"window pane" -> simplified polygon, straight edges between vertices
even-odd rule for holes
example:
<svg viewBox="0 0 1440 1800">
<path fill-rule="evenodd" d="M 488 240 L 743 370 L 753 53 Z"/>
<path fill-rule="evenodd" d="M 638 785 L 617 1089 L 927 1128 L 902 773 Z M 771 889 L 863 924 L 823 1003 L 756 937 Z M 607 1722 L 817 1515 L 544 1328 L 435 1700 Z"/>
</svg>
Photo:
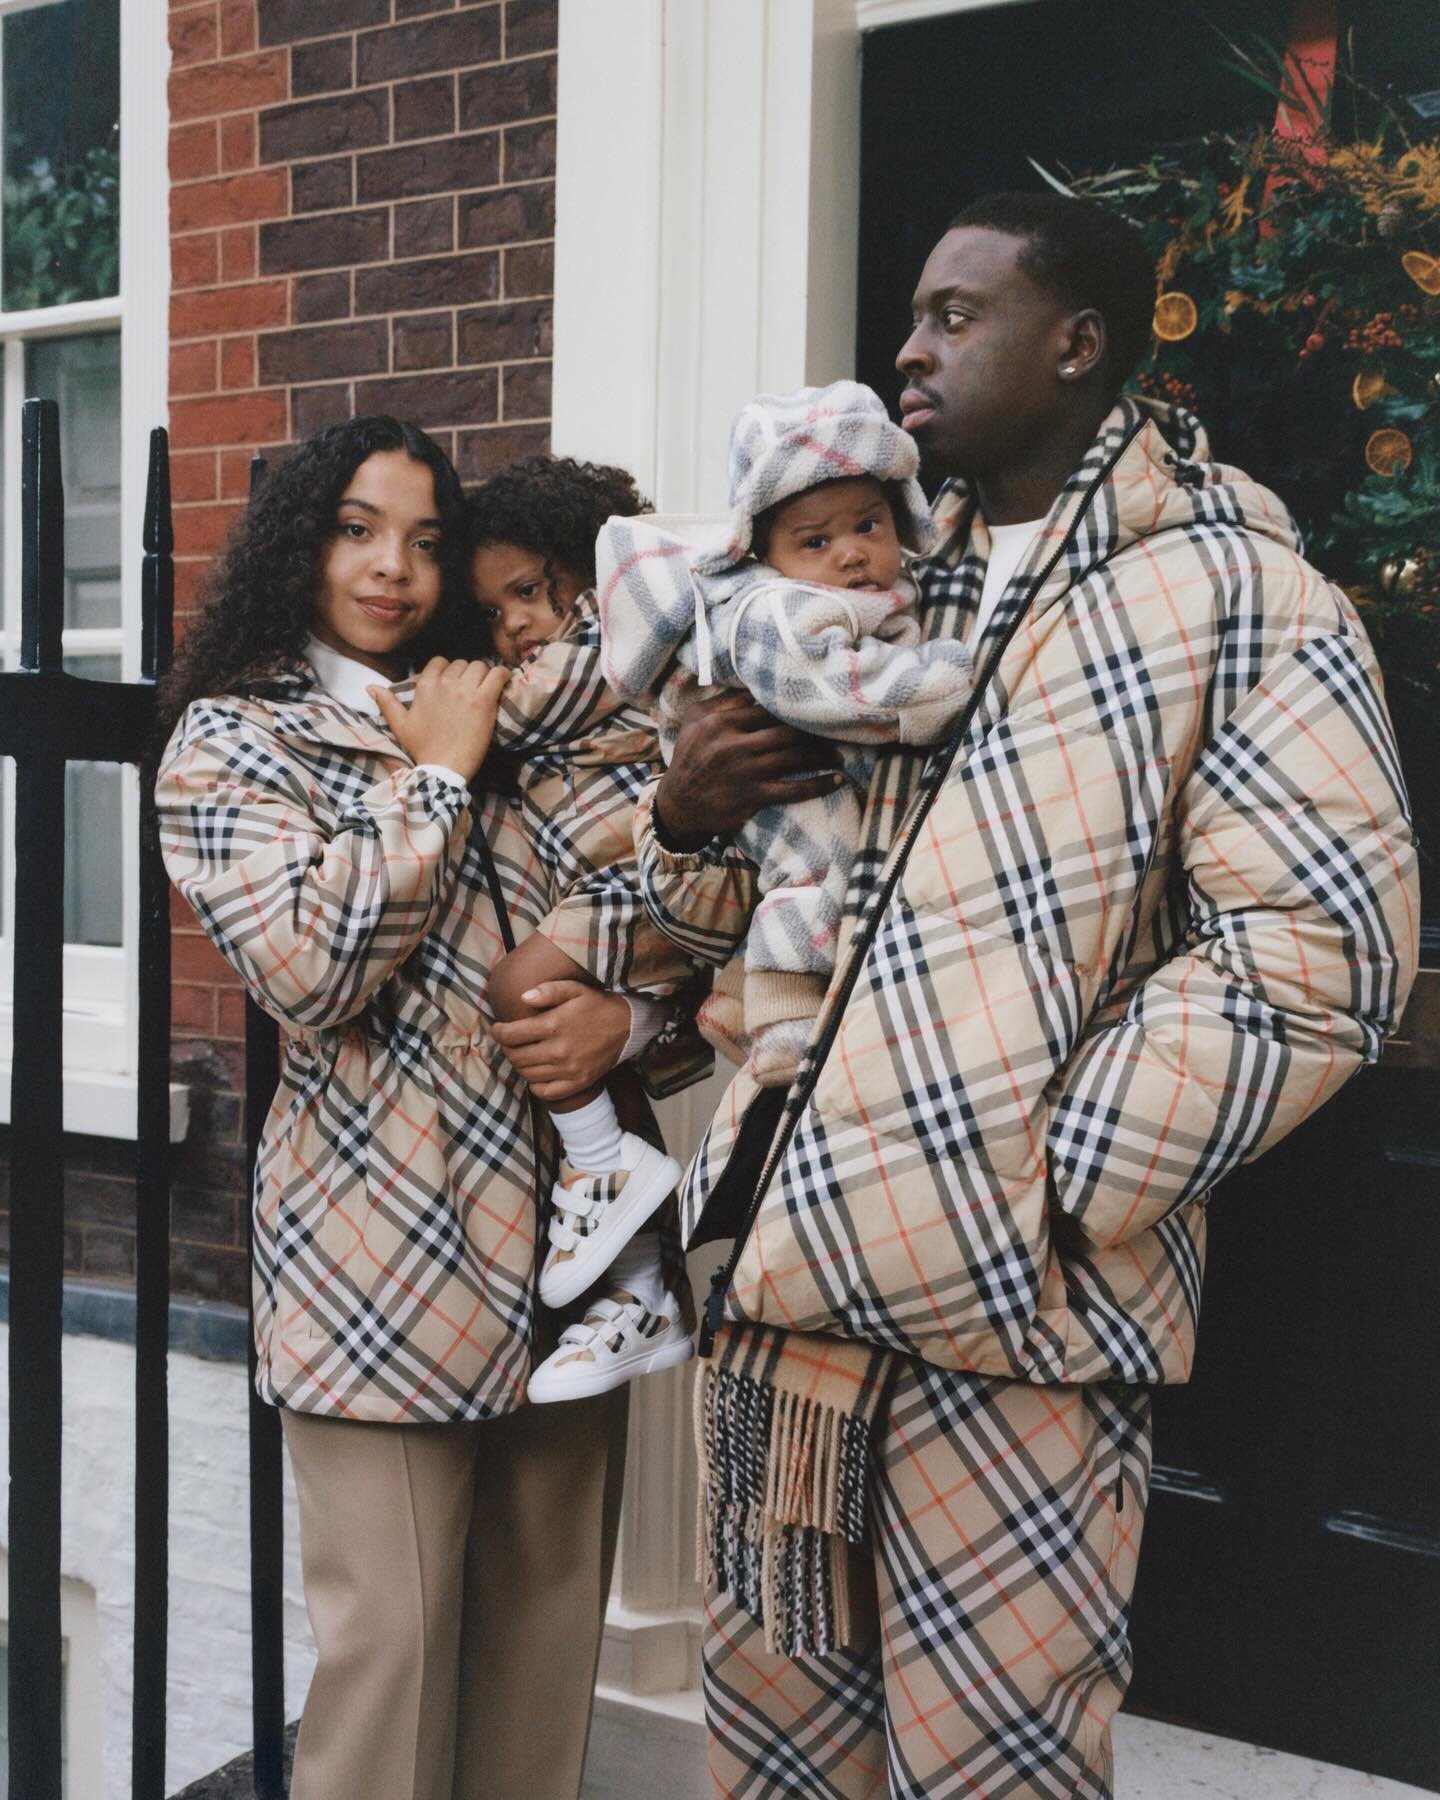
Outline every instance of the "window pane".
<svg viewBox="0 0 1440 1800">
<path fill-rule="evenodd" d="M 119 946 L 123 935 L 123 802 L 121 765 L 111 763 L 73 762 L 67 765 L 65 784 L 66 821 L 65 838 L 64 937 L 67 944 Z M 66 672 L 91 679 L 119 680 L 121 671 L 119 657 L 66 658 Z"/>
<path fill-rule="evenodd" d="M 36 341 L 26 347 L 26 394 L 56 400 L 60 409 L 62 477 L 65 493 L 66 572 L 65 619 L 66 627 L 117 627 L 121 621 L 120 540 L 121 419 L 120 414 L 120 340 L 117 332 Z"/>
<path fill-rule="evenodd" d="M 119 0 L 54 0 L 3 18 L 4 224 L 3 236 L 4 304 L 8 309 L 27 309 L 113 295 L 118 291 L 119 213 Z"/>
<path fill-rule="evenodd" d="M 115 764 L 72 762 L 66 769 L 65 894 L 65 942 L 73 944 L 119 946 L 123 937 L 123 857 L 121 767 Z"/>
</svg>

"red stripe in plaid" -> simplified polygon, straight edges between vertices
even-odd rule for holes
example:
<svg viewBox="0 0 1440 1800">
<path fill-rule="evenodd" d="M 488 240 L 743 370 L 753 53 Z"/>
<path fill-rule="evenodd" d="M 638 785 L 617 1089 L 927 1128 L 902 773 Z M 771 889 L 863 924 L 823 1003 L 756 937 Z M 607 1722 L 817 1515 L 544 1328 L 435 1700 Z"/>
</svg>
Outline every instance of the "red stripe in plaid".
<svg viewBox="0 0 1440 1800">
<path fill-rule="evenodd" d="M 1072 1800 L 1109 1800 L 1112 1790 L 1109 1726 L 1130 1675 L 1126 1620 L 1148 1489 L 1150 1395 L 1121 1385 L 1045 1389 L 905 1363 L 877 1435 L 871 1565 L 858 1560 L 851 1579 L 858 1602 L 868 1583 L 879 1617 L 865 1649 L 800 1661 L 765 1653 L 760 1628 L 723 1598 L 706 1613 L 705 1686 L 714 1792 L 731 1800 L 880 1800 Z"/>
</svg>

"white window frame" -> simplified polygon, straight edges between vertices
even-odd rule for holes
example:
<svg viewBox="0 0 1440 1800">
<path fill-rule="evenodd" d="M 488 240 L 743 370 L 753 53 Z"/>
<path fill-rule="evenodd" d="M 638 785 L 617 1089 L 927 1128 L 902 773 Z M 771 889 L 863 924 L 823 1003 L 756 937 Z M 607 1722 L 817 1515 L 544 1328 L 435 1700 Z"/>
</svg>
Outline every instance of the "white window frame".
<svg viewBox="0 0 1440 1800">
<path fill-rule="evenodd" d="M 3 431 L 4 611 L 0 623 L 6 666 L 14 667 L 19 641 L 20 537 L 20 425 L 26 345 L 39 339 L 116 330 L 121 334 L 121 615 L 118 627 L 65 633 L 66 656 L 119 655 L 123 680 L 137 680 L 140 666 L 140 587 L 149 431 L 166 420 L 170 269 L 168 199 L 168 12 L 153 0 L 120 0 L 120 265 L 117 297 L 0 314 L 0 427 Z M 94 1135 L 134 1137 L 134 1074 L 138 979 L 138 782 L 133 768 L 123 771 L 123 840 L 127 847 L 122 904 L 122 943 L 118 948 L 70 945 L 65 950 L 65 1126 Z M 0 1123 L 9 1119 L 13 940 L 0 935 Z M 13 880 L 13 783 L 3 817 L 6 880 Z M 0 0 L 0 18 L 46 5 L 58 0 Z M 183 1135 L 184 1089 L 172 1086 L 172 1135 Z"/>
<path fill-rule="evenodd" d="M 104 1706 L 98 1600 L 95 1590 L 80 1580 L 62 1574 L 61 1591 L 62 1674 L 64 1727 L 62 1748 L 64 1793 L 72 1800 L 86 1800 L 103 1792 L 104 1779 L 103 1736 Z M 0 1548 L 0 1641 L 9 1644 L 9 1553 Z"/>
</svg>

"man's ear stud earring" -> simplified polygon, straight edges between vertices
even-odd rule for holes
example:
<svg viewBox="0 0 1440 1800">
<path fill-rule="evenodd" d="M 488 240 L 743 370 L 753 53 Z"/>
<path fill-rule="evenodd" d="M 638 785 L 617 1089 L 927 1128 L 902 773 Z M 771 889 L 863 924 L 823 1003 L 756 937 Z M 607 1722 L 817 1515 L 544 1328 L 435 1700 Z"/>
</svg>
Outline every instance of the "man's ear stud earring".
<svg viewBox="0 0 1440 1800">
<path fill-rule="evenodd" d="M 1067 365 L 1062 368 L 1061 372 L 1063 376 L 1073 376 L 1076 372 L 1074 365 Z"/>
</svg>

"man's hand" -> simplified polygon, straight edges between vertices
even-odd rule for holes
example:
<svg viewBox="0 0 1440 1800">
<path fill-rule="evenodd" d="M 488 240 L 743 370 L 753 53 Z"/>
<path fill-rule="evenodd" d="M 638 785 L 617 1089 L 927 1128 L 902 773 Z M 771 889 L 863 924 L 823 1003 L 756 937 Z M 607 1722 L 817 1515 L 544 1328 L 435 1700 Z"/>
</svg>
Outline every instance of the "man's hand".
<svg viewBox="0 0 1440 1800">
<path fill-rule="evenodd" d="M 523 996 L 530 1005 L 545 1008 L 534 1017 L 492 1025 L 492 1034 L 537 1099 L 547 1102 L 566 1099 L 601 1082 L 617 1064 L 631 1031 L 631 1009 L 623 996 L 577 981 L 560 980 L 542 983 Z"/>
<path fill-rule="evenodd" d="M 500 699 L 509 676 L 509 669 L 479 661 L 450 661 L 437 657 L 430 660 L 416 681 L 413 698 L 408 707 L 385 686 L 369 689 L 394 737 L 415 763 L 439 764 L 452 769 L 467 781 L 474 777 L 490 748 Z"/>
<path fill-rule="evenodd" d="M 730 835 L 765 805 L 815 798 L 833 791 L 841 782 L 839 747 L 780 723 L 743 691 L 736 690 L 696 704 L 684 719 L 670 764 L 657 789 L 656 808 L 662 841 L 680 850 L 696 849 L 717 835 Z"/>
</svg>

